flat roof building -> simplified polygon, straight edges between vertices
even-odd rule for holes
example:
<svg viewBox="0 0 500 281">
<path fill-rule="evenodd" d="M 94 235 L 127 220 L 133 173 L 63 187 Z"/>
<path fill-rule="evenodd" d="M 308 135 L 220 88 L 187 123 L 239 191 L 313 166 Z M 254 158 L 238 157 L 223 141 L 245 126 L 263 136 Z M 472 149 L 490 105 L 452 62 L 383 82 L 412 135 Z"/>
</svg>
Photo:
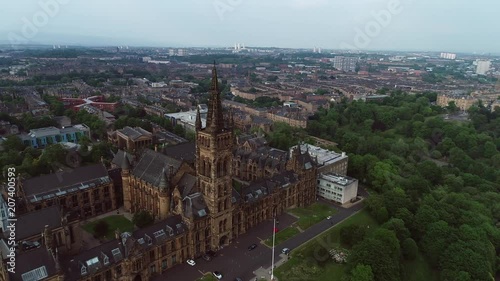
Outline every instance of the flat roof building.
<svg viewBox="0 0 500 281">
<path fill-rule="evenodd" d="M 348 203 L 349 202 L 357 197 L 358 185 L 358 180 L 353 178 L 348 177 L 333 173 L 324 173 L 319 175 L 318 181 L 317 195 L 322 198 L 336 202 L 342 204 Z"/>
<path fill-rule="evenodd" d="M 309 144 L 301 144 L 300 147 L 302 153 L 308 151 L 312 158 L 318 166 L 318 173 L 324 173 L 333 172 L 342 175 L 347 175 L 348 157 L 345 152 L 340 153 L 340 154 L 330 150 L 324 149 L 320 147 Z M 294 146 L 290 149 L 290 153 L 291 153 L 296 146 Z"/>
</svg>

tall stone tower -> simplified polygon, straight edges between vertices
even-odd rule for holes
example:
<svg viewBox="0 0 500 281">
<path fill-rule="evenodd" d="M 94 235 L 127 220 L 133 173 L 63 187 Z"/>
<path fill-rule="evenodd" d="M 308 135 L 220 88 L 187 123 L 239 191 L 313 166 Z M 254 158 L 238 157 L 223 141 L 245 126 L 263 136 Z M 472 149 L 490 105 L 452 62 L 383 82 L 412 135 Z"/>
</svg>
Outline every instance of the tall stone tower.
<svg viewBox="0 0 500 281">
<path fill-rule="evenodd" d="M 215 250 L 222 245 L 227 245 L 232 238 L 232 168 L 233 146 L 233 125 L 230 118 L 225 119 L 224 117 L 218 82 L 217 71 L 214 63 L 213 67 L 207 118 L 206 127 L 202 129 L 201 116 L 198 108 L 196 120 L 196 170 L 198 181 L 198 185 L 203 194 L 205 202 L 208 206 L 211 226 L 211 248 Z"/>
<path fill-rule="evenodd" d="M 131 166 L 126 152 L 125 151 L 123 161 L 121 165 L 121 171 L 122 183 L 123 193 L 124 209 L 129 212 L 133 212 L 132 208 L 130 180 L 130 174 Z"/>
</svg>

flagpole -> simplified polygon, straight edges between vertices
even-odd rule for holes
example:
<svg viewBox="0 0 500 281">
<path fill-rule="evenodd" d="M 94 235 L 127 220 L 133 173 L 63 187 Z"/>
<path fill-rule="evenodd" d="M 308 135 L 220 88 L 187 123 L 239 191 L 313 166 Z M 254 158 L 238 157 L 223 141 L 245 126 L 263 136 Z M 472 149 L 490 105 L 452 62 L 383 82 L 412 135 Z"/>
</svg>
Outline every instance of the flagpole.
<svg viewBox="0 0 500 281">
<path fill-rule="evenodd" d="M 273 239 L 272 256 L 272 260 L 271 277 L 271 281 L 275 280 L 274 279 L 274 260 L 275 252 L 274 254 L 275 246 L 275 242 L 276 224 L 276 218 L 274 215 L 273 232 Z"/>
</svg>

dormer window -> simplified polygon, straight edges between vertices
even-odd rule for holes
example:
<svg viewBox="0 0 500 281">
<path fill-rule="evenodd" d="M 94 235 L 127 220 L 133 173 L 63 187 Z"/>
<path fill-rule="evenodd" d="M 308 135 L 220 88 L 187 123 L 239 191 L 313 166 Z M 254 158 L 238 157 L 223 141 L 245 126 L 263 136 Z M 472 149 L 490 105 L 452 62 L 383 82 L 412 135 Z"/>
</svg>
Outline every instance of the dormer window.
<svg viewBox="0 0 500 281">
<path fill-rule="evenodd" d="M 148 245 L 152 245 L 152 238 L 146 234 L 145 235 L 145 240 L 146 240 Z"/>
<path fill-rule="evenodd" d="M 169 236 L 173 236 L 173 229 L 169 226 L 167 224 L 166 230 L 169 235 Z"/>
<path fill-rule="evenodd" d="M 81 275 L 86 275 L 87 273 L 87 268 L 83 265 L 82 264 L 81 271 Z"/>
<path fill-rule="evenodd" d="M 104 254 L 103 263 L 104 261 L 104 265 L 108 265 L 109 263 L 109 257 L 105 255 Z"/>
</svg>

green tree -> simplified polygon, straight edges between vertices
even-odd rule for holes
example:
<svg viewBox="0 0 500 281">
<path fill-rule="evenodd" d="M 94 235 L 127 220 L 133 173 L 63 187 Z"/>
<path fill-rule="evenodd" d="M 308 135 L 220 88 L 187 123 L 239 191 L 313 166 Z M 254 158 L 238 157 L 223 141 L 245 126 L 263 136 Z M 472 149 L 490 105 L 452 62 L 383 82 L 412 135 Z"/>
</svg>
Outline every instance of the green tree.
<svg viewBox="0 0 500 281">
<path fill-rule="evenodd" d="M 374 281 L 374 275 L 370 266 L 368 265 L 358 264 L 351 272 L 351 276 L 350 281 Z"/>
<path fill-rule="evenodd" d="M 459 111 L 459 109 L 456 104 L 455 101 L 450 101 L 448 104 L 447 108 L 448 112 L 453 113 L 455 113 Z"/>
<path fill-rule="evenodd" d="M 143 228 L 153 223 L 154 221 L 154 219 L 149 212 L 145 211 L 140 211 L 136 213 L 135 212 L 133 218 L 133 222 L 137 227 L 142 228 Z"/>
<path fill-rule="evenodd" d="M 359 264 L 367 265 L 371 267 L 374 275 L 374 280 L 381 281 L 396 281 L 400 279 L 399 259 L 400 253 L 400 246 L 395 234 L 390 230 L 379 228 L 372 235 L 364 240 L 353 248 L 351 254 L 348 259 L 348 264 L 352 269 Z"/>
<path fill-rule="evenodd" d="M 10 135 L 11 136 L 7 136 L 5 141 L 2 144 L 2 145 L 5 150 L 14 151 L 22 151 L 24 150 L 26 146 L 23 144 L 21 140 L 18 136 Z"/>
<path fill-rule="evenodd" d="M 411 238 L 408 238 L 404 240 L 402 244 L 402 251 L 403 255 L 406 260 L 413 260 L 417 257 L 418 253 L 418 247 L 415 241 Z"/>
<path fill-rule="evenodd" d="M 375 211 L 375 217 L 378 223 L 382 223 L 386 222 L 389 218 L 389 213 L 386 207 L 381 207 Z"/>
<path fill-rule="evenodd" d="M 401 243 L 407 239 L 408 238 L 410 238 L 410 232 L 406 227 L 403 220 L 395 218 L 391 218 L 391 219 L 382 225 L 382 227 L 392 231 L 396 234 L 397 237 L 400 242 Z"/>
<path fill-rule="evenodd" d="M 366 227 L 358 225 L 351 225 L 343 227 L 342 227 L 340 231 L 340 239 L 341 243 L 351 247 L 356 244 L 359 243 L 365 238 L 367 231 Z"/>
<path fill-rule="evenodd" d="M 109 225 L 106 221 L 102 220 L 100 220 L 93 226 L 94 235 L 99 238 L 105 236 L 107 233 L 109 229 Z"/>
</svg>

